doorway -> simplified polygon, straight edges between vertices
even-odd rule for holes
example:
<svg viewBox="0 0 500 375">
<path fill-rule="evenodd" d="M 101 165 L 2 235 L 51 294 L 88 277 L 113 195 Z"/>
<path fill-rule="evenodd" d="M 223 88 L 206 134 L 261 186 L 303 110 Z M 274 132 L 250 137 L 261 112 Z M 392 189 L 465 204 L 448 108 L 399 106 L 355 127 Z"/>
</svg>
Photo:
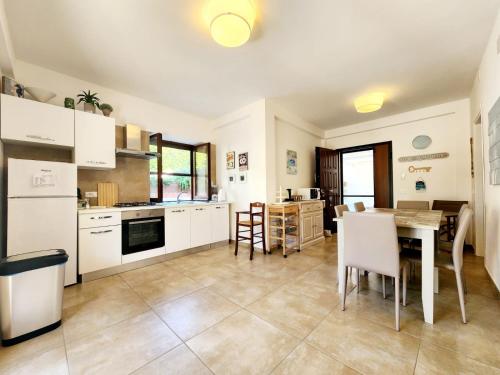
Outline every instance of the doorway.
<svg viewBox="0 0 500 375">
<path fill-rule="evenodd" d="M 392 142 L 385 142 L 383 143 L 371 144 L 349 148 L 339 149 L 341 165 L 341 184 L 341 200 L 343 204 L 348 204 L 350 211 L 354 210 L 354 202 L 363 202 L 366 208 L 393 208 L 393 202 L 392 155 Z"/>
</svg>

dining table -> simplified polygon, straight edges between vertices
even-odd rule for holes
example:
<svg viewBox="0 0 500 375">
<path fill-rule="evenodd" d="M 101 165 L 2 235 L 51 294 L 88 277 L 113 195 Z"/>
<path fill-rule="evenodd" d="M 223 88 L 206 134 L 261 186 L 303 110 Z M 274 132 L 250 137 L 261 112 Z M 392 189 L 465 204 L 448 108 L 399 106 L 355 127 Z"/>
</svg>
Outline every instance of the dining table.
<svg viewBox="0 0 500 375">
<path fill-rule="evenodd" d="M 398 236 L 401 237 L 419 239 L 422 241 L 422 302 L 425 322 L 431 324 L 434 322 L 434 293 L 437 289 L 438 275 L 434 265 L 435 240 L 440 228 L 443 211 L 439 210 L 394 209 L 386 208 L 374 208 L 364 211 L 368 213 L 389 213 L 394 215 Z M 339 294 L 343 294 L 345 278 L 344 249 L 344 240 L 343 219 L 342 217 L 333 219 L 337 224 L 338 260 L 338 286 Z M 357 280 L 352 280 L 355 284 Z"/>
</svg>

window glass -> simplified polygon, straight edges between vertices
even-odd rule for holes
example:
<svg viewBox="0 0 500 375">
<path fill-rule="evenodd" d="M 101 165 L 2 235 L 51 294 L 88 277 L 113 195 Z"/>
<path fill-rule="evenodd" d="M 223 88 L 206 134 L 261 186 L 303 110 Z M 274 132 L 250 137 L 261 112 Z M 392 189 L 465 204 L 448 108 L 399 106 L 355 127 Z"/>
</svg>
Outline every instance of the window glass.
<svg viewBox="0 0 500 375">
<path fill-rule="evenodd" d="M 191 151 L 189 150 L 170 147 L 165 147 L 165 145 L 162 149 L 162 168 L 163 173 L 187 174 L 190 175 L 191 173 Z"/>
<path fill-rule="evenodd" d="M 343 189 L 343 203 L 348 205 L 350 210 L 354 212 L 354 202 L 363 202 L 366 208 L 370 208 L 374 207 L 374 177 L 373 154 L 373 150 L 363 150 L 365 151 L 348 152 L 342 154 L 342 167 Z"/>
<path fill-rule="evenodd" d="M 179 196 L 180 200 L 192 200 L 191 189 L 191 176 L 175 176 L 163 174 L 162 179 L 163 201 L 176 201 Z"/>
</svg>

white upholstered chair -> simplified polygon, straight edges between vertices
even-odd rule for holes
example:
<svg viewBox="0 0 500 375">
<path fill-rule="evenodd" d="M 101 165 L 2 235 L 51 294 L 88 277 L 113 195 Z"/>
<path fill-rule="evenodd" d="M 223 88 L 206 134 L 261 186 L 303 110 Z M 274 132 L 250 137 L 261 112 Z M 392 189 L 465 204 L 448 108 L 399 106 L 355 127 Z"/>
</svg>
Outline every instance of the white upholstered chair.
<svg viewBox="0 0 500 375">
<path fill-rule="evenodd" d="M 400 262 L 400 254 L 395 219 L 393 214 L 380 213 L 362 213 L 344 212 L 343 218 L 344 238 L 344 257 L 346 270 L 344 288 L 341 305 L 343 311 L 345 308 L 347 277 L 347 267 L 352 267 L 358 270 L 357 274 L 358 292 L 360 287 L 359 280 L 359 269 L 371 271 L 385 276 L 389 276 L 395 278 L 395 326 L 397 331 L 399 331 L 400 325 L 399 311 L 400 299 L 400 282 L 401 269 L 403 269 L 403 305 L 406 305 L 406 289 L 408 264 L 406 261 Z"/>
<path fill-rule="evenodd" d="M 354 205 L 355 211 L 358 212 L 362 212 L 366 210 L 366 209 L 363 202 L 355 202 Z"/>
<path fill-rule="evenodd" d="M 344 212 L 348 212 L 349 210 L 348 206 L 344 204 L 342 205 L 337 205 L 334 207 L 336 215 L 338 218 L 342 217 Z"/>
</svg>

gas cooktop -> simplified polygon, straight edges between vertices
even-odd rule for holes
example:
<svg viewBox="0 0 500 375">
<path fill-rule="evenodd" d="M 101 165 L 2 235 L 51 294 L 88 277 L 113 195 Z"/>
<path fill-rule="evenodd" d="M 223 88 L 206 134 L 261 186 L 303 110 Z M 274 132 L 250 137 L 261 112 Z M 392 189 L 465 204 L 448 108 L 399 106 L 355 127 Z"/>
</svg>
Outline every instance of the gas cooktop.
<svg viewBox="0 0 500 375">
<path fill-rule="evenodd" d="M 114 203 L 114 207 L 122 208 L 129 207 L 151 206 L 153 206 L 157 204 L 153 202 L 119 202 L 115 204 Z"/>
</svg>

